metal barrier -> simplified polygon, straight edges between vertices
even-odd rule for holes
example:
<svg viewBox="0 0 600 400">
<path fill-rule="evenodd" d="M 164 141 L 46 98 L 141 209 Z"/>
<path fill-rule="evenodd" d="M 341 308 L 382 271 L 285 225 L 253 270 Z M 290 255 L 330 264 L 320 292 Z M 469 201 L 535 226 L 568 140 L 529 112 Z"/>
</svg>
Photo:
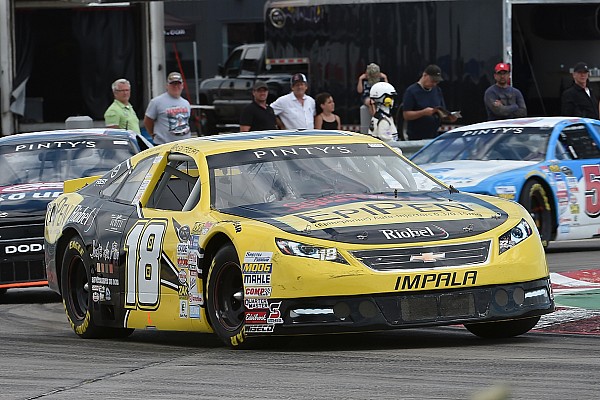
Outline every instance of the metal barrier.
<svg viewBox="0 0 600 400">
<path fill-rule="evenodd" d="M 401 149 L 402 153 L 405 157 L 409 158 L 420 149 L 431 141 L 433 139 L 425 139 L 423 140 L 401 141 L 388 142 L 389 145 L 393 147 L 397 147 Z"/>
</svg>

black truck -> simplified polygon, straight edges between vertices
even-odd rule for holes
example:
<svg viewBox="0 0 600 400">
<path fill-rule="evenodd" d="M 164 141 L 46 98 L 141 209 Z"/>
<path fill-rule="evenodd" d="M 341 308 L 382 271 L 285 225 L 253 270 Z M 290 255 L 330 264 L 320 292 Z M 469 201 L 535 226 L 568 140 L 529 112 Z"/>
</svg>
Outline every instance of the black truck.
<svg viewBox="0 0 600 400">
<path fill-rule="evenodd" d="M 201 132 L 202 136 L 224 131 L 237 131 L 239 127 L 239 120 L 242 109 L 252 101 L 252 88 L 256 80 L 264 80 L 269 88 L 269 96 L 267 102 L 270 103 L 280 96 L 289 93 L 291 75 L 297 72 L 308 73 L 309 65 L 307 57 L 270 59 L 265 58 L 265 44 L 260 42 L 255 44 L 246 44 L 235 48 L 226 60 L 225 64 L 219 66 L 219 75 L 202 81 L 199 88 Z"/>
</svg>

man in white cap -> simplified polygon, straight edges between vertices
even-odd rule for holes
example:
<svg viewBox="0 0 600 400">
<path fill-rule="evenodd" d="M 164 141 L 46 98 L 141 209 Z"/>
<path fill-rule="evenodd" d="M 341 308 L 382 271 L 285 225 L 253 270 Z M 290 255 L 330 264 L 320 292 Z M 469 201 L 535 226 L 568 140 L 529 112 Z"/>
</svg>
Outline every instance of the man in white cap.
<svg viewBox="0 0 600 400">
<path fill-rule="evenodd" d="M 314 129 L 314 120 L 316 108 L 315 101 L 311 96 L 305 94 L 308 87 L 307 83 L 307 79 L 305 75 L 301 73 L 295 73 L 291 79 L 291 87 L 292 91 L 286 95 L 280 97 L 271 104 L 272 109 L 277 117 L 277 124 L 280 129 Z"/>
<path fill-rule="evenodd" d="M 167 91 L 151 100 L 145 112 L 144 123 L 146 129 L 152 138 L 155 144 L 162 144 L 191 137 L 189 122 L 191 111 L 190 103 L 185 99 L 181 97 L 183 86 L 183 80 L 181 74 L 177 72 L 171 72 L 167 78 Z"/>
</svg>

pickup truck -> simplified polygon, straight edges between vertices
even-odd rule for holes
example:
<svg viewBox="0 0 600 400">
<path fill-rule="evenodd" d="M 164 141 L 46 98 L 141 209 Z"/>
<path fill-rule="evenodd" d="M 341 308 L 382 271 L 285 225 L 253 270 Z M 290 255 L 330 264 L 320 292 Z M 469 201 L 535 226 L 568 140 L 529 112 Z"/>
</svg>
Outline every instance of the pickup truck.
<svg viewBox="0 0 600 400">
<path fill-rule="evenodd" d="M 297 72 L 301 72 L 309 75 L 309 65 L 308 58 L 266 59 L 265 54 L 265 43 L 258 43 L 238 46 L 231 52 L 224 65 L 219 65 L 219 75 L 202 81 L 199 90 L 200 109 L 201 135 L 209 135 L 223 131 L 239 131 L 239 120 L 242 109 L 252 101 L 252 88 L 256 80 L 264 80 L 269 88 L 268 104 L 273 102 L 276 98 L 289 92 L 291 75 Z"/>
</svg>

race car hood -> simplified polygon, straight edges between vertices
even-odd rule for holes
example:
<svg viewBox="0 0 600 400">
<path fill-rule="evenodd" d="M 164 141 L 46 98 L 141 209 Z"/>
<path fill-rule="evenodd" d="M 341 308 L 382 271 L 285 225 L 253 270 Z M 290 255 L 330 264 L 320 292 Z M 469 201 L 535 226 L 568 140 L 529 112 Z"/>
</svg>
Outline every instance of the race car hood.
<svg viewBox="0 0 600 400">
<path fill-rule="evenodd" d="M 268 223 L 286 232 L 317 238 L 357 244 L 386 244 L 433 241 L 474 236 L 488 231 L 504 223 L 508 217 L 507 212 L 494 204 L 472 195 L 445 191 L 434 194 L 403 194 L 383 196 L 371 195 L 333 195 L 328 197 L 305 201 L 262 204 L 256 207 L 238 207 L 226 210 L 226 212 Z"/>
<path fill-rule="evenodd" d="M 45 215 L 47 204 L 62 193 L 63 187 L 63 183 L 34 183 L 30 184 L 23 184 L 0 187 L 0 211 L 1 221 L 5 221 L 25 218 L 29 219 Z"/>
<path fill-rule="evenodd" d="M 467 160 L 455 160 L 432 164 L 424 164 L 419 166 L 435 177 L 447 184 L 452 185 L 457 188 L 476 186 L 489 177 L 505 172 L 537 164 L 538 162 L 534 161 L 492 160 L 487 161 Z"/>
</svg>

